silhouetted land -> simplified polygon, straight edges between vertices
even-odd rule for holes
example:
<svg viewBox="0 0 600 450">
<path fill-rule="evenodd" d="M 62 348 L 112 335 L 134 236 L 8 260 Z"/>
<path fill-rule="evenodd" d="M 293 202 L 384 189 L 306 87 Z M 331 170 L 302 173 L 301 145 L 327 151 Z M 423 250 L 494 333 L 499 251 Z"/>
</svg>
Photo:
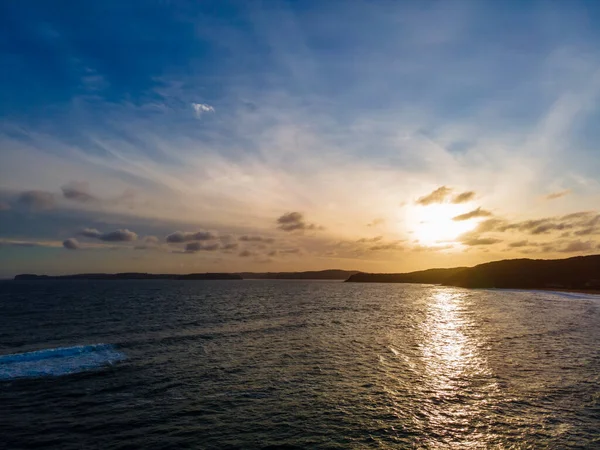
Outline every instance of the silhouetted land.
<svg viewBox="0 0 600 450">
<path fill-rule="evenodd" d="M 344 280 L 351 282 L 408 283 L 435 284 L 471 288 L 541 289 L 572 290 L 591 292 L 600 290 L 600 255 L 593 255 L 556 260 L 541 260 L 523 259 L 505 260 L 487 263 L 471 267 L 441 268 L 405 273 L 368 273 L 340 270 L 332 270 L 297 272 L 278 272 L 256 273 L 252 272 L 228 273 L 160 274 L 136 273 L 128 273 L 106 274 L 100 273 L 53 276 L 26 274 L 16 275 L 15 280 L 73 279 L 92 280 L 131 280 L 156 279 L 179 280 L 230 280 L 253 279 L 289 279 Z"/>
<path fill-rule="evenodd" d="M 138 273 L 118 273 L 114 274 L 96 273 L 90 273 L 86 274 L 81 274 L 54 276 L 27 274 L 23 274 L 15 276 L 15 280 L 242 280 L 241 276 L 237 274 L 223 273 L 203 273 L 181 274 L 160 274 Z"/>
<path fill-rule="evenodd" d="M 451 277 L 458 274 L 466 269 L 466 267 L 456 267 L 458 268 L 436 269 L 431 269 L 420 271 L 405 273 L 366 273 L 360 272 L 349 277 L 346 282 L 371 282 L 394 283 L 409 283 L 432 284 L 441 284 L 445 282 Z"/>
<path fill-rule="evenodd" d="M 268 272 L 264 273 L 246 272 L 239 273 L 240 276 L 245 279 L 302 279 L 325 280 L 346 280 L 351 276 L 358 273 L 358 271 L 336 270 L 323 270 L 321 271 L 287 272 Z"/>
<path fill-rule="evenodd" d="M 523 259 L 505 260 L 487 263 L 468 268 L 434 269 L 416 272 L 395 274 L 377 274 L 359 273 L 348 278 L 347 282 L 384 282 L 438 284 L 461 287 L 474 288 L 536 289 L 577 290 L 587 292 L 600 290 L 600 255 L 592 255 L 556 260 L 541 260 Z"/>
<path fill-rule="evenodd" d="M 198 273 L 179 275 L 181 274 L 160 274 L 138 273 L 118 273 L 114 274 L 94 273 L 53 276 L 29 274 L 23 274 L 15 276 L 15 280 L 61 279 L 117 280 L 163 279 L 180 280 L 229 280 L 252 279 L 297 279 L 330 280 L 345 280 L 352 275 L 356 274 L 357 271 L 336 270 L 332 270 L 293 272 L 266 272 L 260 273 L 256 272 L 230 273 Z"/>
</svg>

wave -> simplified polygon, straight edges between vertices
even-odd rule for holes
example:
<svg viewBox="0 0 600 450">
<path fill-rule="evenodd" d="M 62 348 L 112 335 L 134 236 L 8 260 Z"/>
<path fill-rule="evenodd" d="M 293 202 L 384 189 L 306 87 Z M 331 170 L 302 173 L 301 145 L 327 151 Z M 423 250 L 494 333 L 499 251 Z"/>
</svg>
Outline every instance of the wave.
<svg viewBox="0 0 600 450">
<path fill-rule="evenodd" d="M 27 378 L 49 376 L 61 376 L 91 370 L 126 359 L 126 355 L 118 351 L 112 344 L 99 344 L 55 348 L 16 354 L 0 355 L 0 380 L 8 380 L 18 378 Z"/>
</svg>

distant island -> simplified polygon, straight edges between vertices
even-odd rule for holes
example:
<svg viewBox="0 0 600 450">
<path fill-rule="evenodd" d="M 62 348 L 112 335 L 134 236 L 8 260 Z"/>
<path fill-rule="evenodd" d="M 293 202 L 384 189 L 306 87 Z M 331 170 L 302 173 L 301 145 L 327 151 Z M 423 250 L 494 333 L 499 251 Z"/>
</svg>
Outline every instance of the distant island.
<svg viewBox="0 0 600 450">
<path fill-rule="evenodd" d="M 50 276 L 46 275 L 24 274 L 17 275 L 13 278 L 16 280 L 242 280 L 241 275 L 226 273 L 203 273 L 181 274 L 161 274 L 139 273 L 118 273 L 114 274 L 98 273 L 92 273 L 68 275 Z"/>
<path fill-rule="evenodd" d="M 600 255 L 591 255 L 555 260 L 544 260 L 522 259 L 504 260 L 481 264 L 473 267 L 461 267 L 446 269 L 431 269 L 417 272 L 388 274 L 382 273 L 358 273 L 349 277 L 346 282 L 412 283 L 434 284 L 470 288 L 538 289 L 557 289 L 591 291 L 600 291 Z"/>
</svg>

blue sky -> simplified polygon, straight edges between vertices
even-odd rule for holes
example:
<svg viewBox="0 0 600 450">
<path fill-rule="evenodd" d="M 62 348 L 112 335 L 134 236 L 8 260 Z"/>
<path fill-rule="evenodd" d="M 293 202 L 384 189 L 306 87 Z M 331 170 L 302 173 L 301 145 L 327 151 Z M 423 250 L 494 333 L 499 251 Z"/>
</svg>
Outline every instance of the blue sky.
<svg viewBox="0 0 600 450">
<path fill-rule="evenodd" d="M 594 1 L 521 2 L 464 1 L 196 2 L 149 0 L 145 1 L 37 1 L 5 2 L 0 8 L 0 262 L 0 277 L 27 270 L 52 273 L 91 270 L 203 271 L 208 270 L 291 270 L 338 267 L 371 270 L 406 270 L 519 256 L 556 257 L 597 252 L 596 208 L 600 199 L 598 133 L 600 80 L 600 6 Z M 86 227 L 104 235 L 120 229 L 135 233 L 117 241 L 85 236 Z M 538 219 L 555 226 L 534 235 L 524 223 Z M 444 186 L 448 194 L 425 206 L 418 200 Z M 213 239 L 185 249 L 198 231 L 211 231 Z M 289 213 L 301 214 L 291 231 L 277 220 Z M 191 233 L 185 242 L 168 242 L 165 237 L 177 231 Z M 479 209 L 488 213 L 464 221 L 453 218 Z M 469 201 L 453 203 L 460 192 L 474 192 Z M 563 217 L 574 213 L 586 213 L 576 225 Z M 63 246 L 66 239 L 76 239 L 76 251 Z M 269 241 L 239 240 L 244 236 L 258 236 Z"/>
</svg>

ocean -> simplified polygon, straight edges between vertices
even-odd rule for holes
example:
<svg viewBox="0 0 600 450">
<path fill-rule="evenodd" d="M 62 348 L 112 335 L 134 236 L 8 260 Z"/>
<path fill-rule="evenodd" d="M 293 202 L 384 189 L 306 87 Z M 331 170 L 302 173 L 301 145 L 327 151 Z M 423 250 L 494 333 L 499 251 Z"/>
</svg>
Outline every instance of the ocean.
<svg viewBox="0 0 600 450">
<path fill-rule="evenodd" d="M 600 296 L 550 292 L 475 290 L 419 285 L 267 280 L 221 281 L 60 281 L 0 282 L 0 448 L 113 449 L 201 449 L 526 448 L 600 448 Z"/>
</svg>

